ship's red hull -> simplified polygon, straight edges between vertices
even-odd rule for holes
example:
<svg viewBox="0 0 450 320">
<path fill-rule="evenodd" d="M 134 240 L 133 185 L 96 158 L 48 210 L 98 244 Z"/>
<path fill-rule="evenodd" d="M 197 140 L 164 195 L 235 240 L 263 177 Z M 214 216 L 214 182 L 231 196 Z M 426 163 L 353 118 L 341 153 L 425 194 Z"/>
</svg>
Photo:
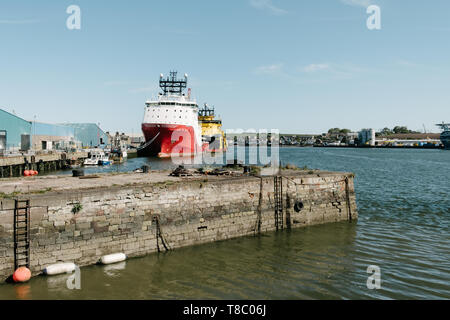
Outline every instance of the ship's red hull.
<svg viewBox="0 0 450 320">
<path fill-rule="evenodd" d="M 193 127 L 184 125 L 156 124 L 143 123 L 142 125 L 142 129 L 146 142 L 152 141 L 146 149 L 145 154 L 152 156 L 157 156 L 161 158 L 166 158 L 176 156 L 191 156 L 202 151 L 196 140 Z"/>
</svg>

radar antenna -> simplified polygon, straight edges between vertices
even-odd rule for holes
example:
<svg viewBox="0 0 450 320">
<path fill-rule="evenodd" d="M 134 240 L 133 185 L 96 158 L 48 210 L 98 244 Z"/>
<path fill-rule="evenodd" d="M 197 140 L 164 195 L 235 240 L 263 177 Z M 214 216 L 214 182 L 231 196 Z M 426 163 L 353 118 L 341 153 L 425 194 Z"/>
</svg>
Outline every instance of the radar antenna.
<svg viewBox="0 0 450 320">
<path fill-rule="evenodd" d="M 199 110 L 199 116 L 207 117 L 208 116 L 215 116 L 215 112 L 214 107 L 209 107 L 208 104 L 205 103 L 204 106 L 204 108 Z"/>
<path fill-rule="evenodd" d="M 446 123 L 442 122 L 441 124 L 437 124 L 435 125 L 441 128 L 441 129 L 445 131 L 449 131 L 450 127 L 450 123 Z"/>
<path fill-rule="evenodd" d="M 164 95 L 171 94 L 183 95 L 183 91 L 187 86 L 187 74 L 184 75 L 184 79 L 177 79 L 177 72 L 175 71 L 171 71 L 169 77 L 168 75 L 165 79 L 162 73 L 160 77 L 159 85 L 162 90 Z"/>
</svg>

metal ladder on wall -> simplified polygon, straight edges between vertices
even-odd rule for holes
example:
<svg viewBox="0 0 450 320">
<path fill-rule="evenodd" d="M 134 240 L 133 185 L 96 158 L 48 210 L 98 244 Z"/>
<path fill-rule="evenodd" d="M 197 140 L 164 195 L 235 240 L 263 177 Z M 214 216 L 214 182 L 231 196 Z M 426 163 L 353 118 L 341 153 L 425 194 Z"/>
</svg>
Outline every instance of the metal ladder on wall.
<svg viewBox="0 0 450 320">
<path fill-rule="evenodd" d="M 24 266 L 28 268 L 30 267 L 30 200 L 19 200 L 15 199 L 14 216 L 14 258 L 15 270 L 20 267 Z"/>
<path fill-rule="evenodd" d="M 282 181 L 282 177 L 280 176 L 275 176 L 274 179 L 274 191 L 275 213 L 275 222 L 276 230 L 283 229 L 283 194 Z"/>
</svg>

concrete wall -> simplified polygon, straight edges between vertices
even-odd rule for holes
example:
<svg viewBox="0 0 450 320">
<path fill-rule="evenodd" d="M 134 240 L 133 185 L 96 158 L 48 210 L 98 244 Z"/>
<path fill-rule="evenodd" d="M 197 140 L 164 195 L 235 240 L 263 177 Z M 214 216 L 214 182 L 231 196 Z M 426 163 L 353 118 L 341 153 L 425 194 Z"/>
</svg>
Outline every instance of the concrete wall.
<svg viewBox="0 0 450 320">
<path fill-rule="evenodd" d="M 66 159 L 74 159 L 72 160 L 80 159 L 84 159 L 88 157 L 88 152 L 81 152 L 69 153 L 65 153 L 43 154 L 34 156 L 34 162 L 36 163 L 41 161 L 45 162 L 61 160 L 64 154 Z M 25 163 L 25 158 L 28 163 L 33 163 L 33 156 L 29 155 L 24 156 L 15 156 L 0 158 L 0 167 L 5 166 L 20 165 Z"/>
<path fill-rule="evenodd" d="M 173 249 L 180 247 L 250 235 L 275 229 L 274 214 L 274 186 L 272 177 L 239 177 L 210 180 L 199 180 L 112 187 L 102 189 L 58 191 L 31 195 L 31 229 L 31 269 L 34 275 L 40 273 L 47 265 L 62 261 L 72 261 L 82 266 L 96 263 L 102 255 L 122 251 L 131 257 L 143 255 L 157 251 L 155 216 L 159 219 L 161 231 L 168 246 Z M 357 215 L 352 176 L 348 174 L 335 174 L 320 176 L 302 174 L 283 178 L 285 213 L 285 225 L 293 228 L 343 220 L 356 219 Z M 0 204 L 0 279 L 4 279 L 14 271 L 13 244 L 13 200 L 3 199 Z M 294 209 L 294 203 L 297 199 L 303 203 L 303 209 L 297 213 Z M 75 214 L 72 210 L 78 202 L 84 208 Z M 346 189 L 345 177 L 349 180 Z M 160 249 L 165 249 L 160 241 Z"/>
<path fill-rule="evenodd" d="M 50 136 L 42 135 L 34 135 L 32 139 L 32 142 L 33 150 L 37 151 L 46 150 L 57 150 L 56 146 L 65 142 L 68 144 L 71 141 L 73 141 L 73 138 L 69 137 Z M 43 149 L 43 141 L 47 142 L 46 143 L 46 147 L 47 148 Z"/>
</svg>

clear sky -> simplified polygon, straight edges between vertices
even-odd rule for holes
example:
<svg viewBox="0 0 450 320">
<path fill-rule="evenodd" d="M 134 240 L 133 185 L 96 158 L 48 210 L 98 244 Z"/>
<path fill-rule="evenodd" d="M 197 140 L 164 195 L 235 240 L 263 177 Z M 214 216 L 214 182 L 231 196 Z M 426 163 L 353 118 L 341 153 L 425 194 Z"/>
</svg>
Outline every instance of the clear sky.
<svg viewBox="0 0 450 320">
<path fill-rule="evenodd" d="M 200 105 L 206 102 L 215 106 L 226 128 L 275 128 L 285 133 L 323 133 L 333 126 L 357 130 L 367 127 L 378 129 L 402 124 L 412 129 L 439 132 L 433 124 L 444 121 L 450 122 L 450 1 L 446 0 L 218 0 L 166 1 L 42 0 L 38 1 L 2 0 L 0 4 L 0 107 L 27 119 L 48 122 L 98 122 L 105 130 L 138 133 L 140 128 L 145 100 L 157 94 L 159 75 L 173 69 L 189 74 L 189 86 Z M 381 30 L 368 30 L 366 8 L 370 3 L 381 7 Z M 67 7 L 73 3 L 81 8 L 81 30 L 67 30 Z"/>
</svg>

